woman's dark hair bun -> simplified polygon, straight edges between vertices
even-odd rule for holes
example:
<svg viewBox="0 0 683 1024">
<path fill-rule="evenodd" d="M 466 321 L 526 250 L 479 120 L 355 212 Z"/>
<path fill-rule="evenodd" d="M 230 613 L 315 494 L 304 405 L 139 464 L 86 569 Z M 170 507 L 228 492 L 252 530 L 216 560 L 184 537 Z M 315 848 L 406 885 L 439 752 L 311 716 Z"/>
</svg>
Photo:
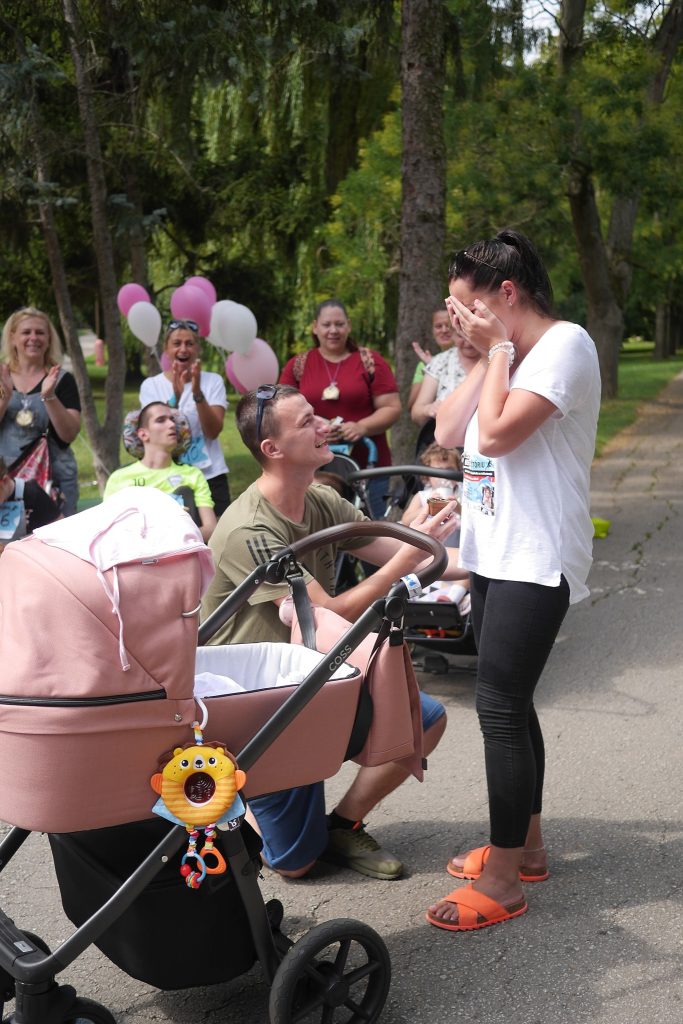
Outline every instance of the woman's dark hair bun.
<svg viewBox="0 0 683 1024">
<path fill-rule="evenodd" d="M 512 249 L 518 258 L 514 262 L 519 275 L 516 280 L 526 292 L 533 305 L 542 313 L 546 315 L 552 315 L 553 294 L 552 285 L 544 265 L 534 245 L 527 236 L 511 228 L 505 228 L 496 234 L 496 239 Z"/>
<path fill-rule="evenodd" d="M 498 288 L 503 280 L 508 279 L 515 282 L 536 310 L 545 316 L 552 316 L 553 293 L 549 277 L 535 247 L 527 236 L 511 228 L 504 228 L 492 239 L 475 242 L 455 255 L 449 271 L 449 281 L 462 277 L 471 281 L 475 287 L 489 290 Z"/>
</svg>

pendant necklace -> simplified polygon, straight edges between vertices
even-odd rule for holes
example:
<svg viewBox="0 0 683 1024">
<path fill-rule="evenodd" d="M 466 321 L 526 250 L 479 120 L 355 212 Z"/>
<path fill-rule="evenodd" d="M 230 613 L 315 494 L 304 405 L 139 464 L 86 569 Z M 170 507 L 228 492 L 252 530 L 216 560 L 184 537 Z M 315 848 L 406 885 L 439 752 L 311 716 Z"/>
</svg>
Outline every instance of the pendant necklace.
<svg viewBox="0 0 683 1024">
<path fill-rule="evenodd" d="M 322 390 L 322 400 L 335 401 L 340 398 L 340 390 L 336 382 L 343 360 L 338 363 L 333 377 L 331 376 L 327 362 L 321 354 L 321 357 L 328 376 L 329 384 Z"/>
<path fill-rule="evenodd" d="M 21 427 L 28 428 L 34 425 L 36 417 L 29 401 L 29 394 L 21 391 L 15 384 L 15 389 L 21 398 L 21 407 L 17 413 L 15 419 L 16 424 Z"/>
<path fill-rule="evenodd" d="M 20 410 L 18 411 L 15 419 L 17 424 L 22 427 L 29 427 L 33 425 L 34 421 L 34 415 L 33 411 L 29 406 L 28 395 L 18 392 L 21 394 L 22 406 Z"/>
</svg>

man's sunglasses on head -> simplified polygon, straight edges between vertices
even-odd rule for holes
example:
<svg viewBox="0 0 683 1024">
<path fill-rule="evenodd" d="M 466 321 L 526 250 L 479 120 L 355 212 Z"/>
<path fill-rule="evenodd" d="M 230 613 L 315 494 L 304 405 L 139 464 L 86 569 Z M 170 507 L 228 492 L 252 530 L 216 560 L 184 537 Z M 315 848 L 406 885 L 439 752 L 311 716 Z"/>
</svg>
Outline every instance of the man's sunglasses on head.
<svg viewBox="0 0 683 1024">
<path fill-rule="evenodd" d="M 261 433 L 263 416 L 266 402 L 272 399 L 277 393 L 278 388 L 277 385 L 260 385 L 256 391 L 257 406 L 256 415 L 256 439 L 258 444 L 262 440 Z"/>
</svg>

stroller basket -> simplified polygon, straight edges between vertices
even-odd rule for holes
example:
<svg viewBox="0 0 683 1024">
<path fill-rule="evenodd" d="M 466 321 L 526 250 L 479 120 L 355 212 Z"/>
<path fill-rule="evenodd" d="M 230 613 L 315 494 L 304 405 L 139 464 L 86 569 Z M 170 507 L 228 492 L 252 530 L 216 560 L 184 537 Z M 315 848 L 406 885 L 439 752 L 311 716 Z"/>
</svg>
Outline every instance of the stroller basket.
<svg viewBox="0 0 683 1024">
<path fill-rule="evenodd" d="M 96 945 L 111 961 L 130 976 L 161 989 L 176 989 L 220 983 L 250 970 L 257 957 L 246 910 L 231 872 L 207 876 L 198 891 L 183 885 L 179 876 L 180 858 L 177 854 L 164 864 L 158 874 L 97 939 Z M 169 831 L 168 823 L 158 819 L 98 830 L 48 835 L 64 911 L 75 926 L 81 926 L 114 895 Z M 261 839 L 245 822 L 241 829 L 251 863 L 259 870 Z M 204 923 L 222 921 L 219 933 L 203 941 Z M 219 832 L 217 846 L 226 857 L 228 840 Z M 172 936 L 172 941 L 159 941 L 162 936 Z M 195 922 L 187 931 L 184 923 Z"/>
</svg>

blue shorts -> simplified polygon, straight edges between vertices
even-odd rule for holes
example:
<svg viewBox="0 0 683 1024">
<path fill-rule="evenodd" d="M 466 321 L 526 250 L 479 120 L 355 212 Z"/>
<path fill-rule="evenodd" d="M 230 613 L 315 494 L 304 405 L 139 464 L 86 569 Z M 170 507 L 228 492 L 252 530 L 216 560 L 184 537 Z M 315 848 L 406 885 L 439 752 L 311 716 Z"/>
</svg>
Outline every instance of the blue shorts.
<svg viewBox="0 0 683 1024">
<path fill-rule="evenodd" d="M 271 867 L 290 871 L 299 869 L 315 861 L 326 848 L 328 839 L 325 804 L 324 783 L 320 782 L 251 799 L 249 806 L 256 819 L 264 841 L 264 858 Z M 443 705 L 431 696 L 420 691 L 423 731 L 427 732 L 445 713 Z"/>
</svg>

